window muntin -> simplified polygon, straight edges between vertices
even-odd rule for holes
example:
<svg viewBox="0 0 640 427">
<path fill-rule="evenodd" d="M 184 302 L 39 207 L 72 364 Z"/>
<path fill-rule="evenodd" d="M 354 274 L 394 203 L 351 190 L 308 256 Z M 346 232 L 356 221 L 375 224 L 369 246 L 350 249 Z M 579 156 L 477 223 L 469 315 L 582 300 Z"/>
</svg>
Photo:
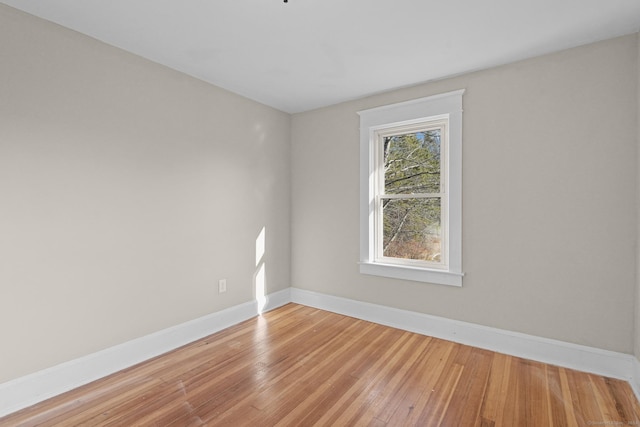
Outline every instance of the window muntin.
<svg viewBox="0 0 640 427">
<path fill-rule="evenodd" d="M 448 116 L 425 118 L 422 122 L 405 125 L 395 125 L 374 131 L 373 142 L 376 146 L 375 170 L 375 261 L 393 264 L 405 264 L 440 269 L 447 269 L 447 217 L 446 170 L 448 146 Z"/>
</svg>

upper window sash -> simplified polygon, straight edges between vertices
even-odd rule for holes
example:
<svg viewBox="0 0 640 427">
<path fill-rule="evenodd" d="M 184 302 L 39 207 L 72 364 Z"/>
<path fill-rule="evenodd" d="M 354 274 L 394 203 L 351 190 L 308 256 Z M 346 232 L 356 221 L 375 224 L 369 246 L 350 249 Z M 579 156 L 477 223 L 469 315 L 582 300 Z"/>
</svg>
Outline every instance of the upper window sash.
<svg viewBox="0 0 640 427">
<path fill-rule="evenodd" d="M 428 120 L 422 120 L 417 123 L 411 120 L 411 125 L 405 125 L 389 127 L 374 130 L 374 135 L 371 140 L 372 145 L 371 149 L 374 150 L 376 156 L 374 162 L 376 170 L 375 176 L 376 180 L 374 187 L 377 195 L 386 195 L 385 183 L 384 156 L 384 139 L 388 137 L 411 134 L 419 132 L 427 132 L 435 130 L 440 130 L 442 141 L 441 141 L 440 164 L 440 191 L 437 193 L 419 193 L 424 195 L 435 194 L 441 194 L 446 192 L 446 181 L 448 170 L 447 166 L 448 162 L 448 128 L 449 114 L 433 117 L 429 117 Z M 417 193 L 405 193 L 414 195 Z M 404 193 L 392 193 L 395 194 L 406 194 Z"/>
</svg>

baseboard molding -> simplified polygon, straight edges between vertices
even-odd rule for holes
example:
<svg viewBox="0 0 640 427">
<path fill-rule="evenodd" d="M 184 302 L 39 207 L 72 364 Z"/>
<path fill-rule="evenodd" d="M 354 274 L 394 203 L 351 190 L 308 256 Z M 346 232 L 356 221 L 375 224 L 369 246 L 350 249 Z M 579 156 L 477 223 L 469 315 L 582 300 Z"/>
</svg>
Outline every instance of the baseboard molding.
<svg viewBox="0 0 640 427">
<path fill-rule="evenodd" d="M 632 361 L 633 367 L 632 377 L 629 381 L 630 385 L 639 401 L 640 399 L 640 362 L 637 357 L 632 357 Z"/>
<path fill-rule="evenodd" d="M 0 384 L 0 417 L 14 412 L 101 378 L 172 350 L 189 343 L 212 334 L 258 315 L 258 307 L 256 301 L 251 301 L 130 341 L 14 380 Z M 266 304 L 262 311 L 268 311 L 290 302 L 290 288 L 266 296 Z"/>
<path fill-rule="evenodd" d="M 292 302 L 317 308 L 405 330 L 515 356 L 605 376 L 629 381 L 638 396 L 639 387 L 634 387 L 634 382 L 640 385 L 640 364 L 636 358 L 628 354 L 620 353 L 514 332 L 413 312 L 317 293 L 296 288 L 291 288 Z"/>
</svg>

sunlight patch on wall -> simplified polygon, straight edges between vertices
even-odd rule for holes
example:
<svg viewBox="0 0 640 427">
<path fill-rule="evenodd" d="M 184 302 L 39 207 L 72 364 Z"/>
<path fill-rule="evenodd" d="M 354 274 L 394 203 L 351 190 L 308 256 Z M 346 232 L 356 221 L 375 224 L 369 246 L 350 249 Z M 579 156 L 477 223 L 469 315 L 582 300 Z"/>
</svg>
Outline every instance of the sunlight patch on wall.
<svg viewBox="0 0 640 427">
<path fill-rule="evenodd" d="M 263 226 L 255 242 L 256 249 L 255 253 L 256 265 L 256 272 L 254 276 L 255 295 L 257 303 L 258 313 L 262 313 L 266 303 L 266 266 L 264 261 L 266 249 L 266 230 Z"/>
</svg>

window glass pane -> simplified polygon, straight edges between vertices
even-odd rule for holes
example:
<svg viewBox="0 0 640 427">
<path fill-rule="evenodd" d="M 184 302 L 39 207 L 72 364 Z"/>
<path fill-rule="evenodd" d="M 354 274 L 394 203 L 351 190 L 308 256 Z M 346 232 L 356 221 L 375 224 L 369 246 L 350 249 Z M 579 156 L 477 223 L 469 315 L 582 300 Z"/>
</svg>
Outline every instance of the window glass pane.
<svg viewBox="0 0 640 427">
<path fill-rule="evenodd" d="M 383 256 L 389 257 L 437 262 L 441 262 L 441 198 L 420 198 L 418 199 L 383 199 Z"/>
<path fill-rule="evenodd" d="M 440 163 L 441 129 L 431 130 L 391 136 L 384 138 L 384 178 L 385 194 L 392 194 L 440 193 Z"/>
</svg>

